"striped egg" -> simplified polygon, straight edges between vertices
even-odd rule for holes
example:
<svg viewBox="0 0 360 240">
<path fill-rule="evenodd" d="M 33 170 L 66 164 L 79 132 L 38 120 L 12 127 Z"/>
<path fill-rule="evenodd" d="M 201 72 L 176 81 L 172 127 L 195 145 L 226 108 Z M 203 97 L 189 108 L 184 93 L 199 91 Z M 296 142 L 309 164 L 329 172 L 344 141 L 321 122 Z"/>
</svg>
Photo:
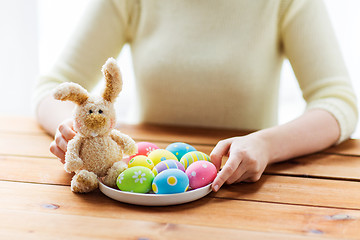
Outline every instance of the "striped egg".
<svg viewBox="0 0 360 240">
<path fill-rule="evenodd" d="M 206 154 L 202 152 L 198 151 L 192 151 L 194 152 L 189 152 L 184 155 L 181 159 L 180 162 L 184 167 L 186 169 L 193 163 L 197 161 L 204 160 L 211 162 L 210 159 L 210 157 Z"/>
<path fill-rule="evenodd" d="M 184 167 L 179 161 L 175 160 L 166 160 L 162 161 L 155 166 L 152 171 L 156 177 L 159 173 L 167 169 L 178 169 L 183 171 L 184 172 L 185 172 L 185 168 Z"/>
<path fill-rule="evenodd" d="M 179 161 L 183 156 L 184 155 L 189 152 L 196 151 L 196 149 L 192 146 L 186 143 L 180 142 L 174 142 L 176 143 L 172 143 L 166 147 L 166 151 L 167 150 L 171 152 L 176 156 Z"/>
</svg>

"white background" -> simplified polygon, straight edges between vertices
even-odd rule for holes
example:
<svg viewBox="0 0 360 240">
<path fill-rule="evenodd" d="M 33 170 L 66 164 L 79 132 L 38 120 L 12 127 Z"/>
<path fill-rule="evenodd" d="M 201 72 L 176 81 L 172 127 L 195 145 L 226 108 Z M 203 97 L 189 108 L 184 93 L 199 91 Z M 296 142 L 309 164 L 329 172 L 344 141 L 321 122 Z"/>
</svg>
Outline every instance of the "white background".
<svg viewBox="0 0 360 240">
<path fill-rule="evenodd" d="M 33 115 L 33 110 L 31 102 L 31 94 L 38 75 L 49 70 L 55 60 L 70 37 L 75 26 L 88 2 L 87 0 L 0 0 L 0 98 L 1 104 L 0 115 Z M 324 0 L 326 4 L 336 33 L 357 95 L 359 96 L 360 82 L 360 13 L 360 0 Z M 285 62 L 282 77 L 279 118 L 281 124 L 286 122 L 301 114 L 305 106 L 289 63 Z M 120 61 L 125 81 L 123 91 L 119 100 L 127 98 L 133 99 L 134 92 L 133 75 L 129 49 L 127 46 L 122 53 Z M 353 137 L 360 137 L 359 127 Z M 121 116 L 126 113 L 127 109 L 120 109 Z"/>
</svg>

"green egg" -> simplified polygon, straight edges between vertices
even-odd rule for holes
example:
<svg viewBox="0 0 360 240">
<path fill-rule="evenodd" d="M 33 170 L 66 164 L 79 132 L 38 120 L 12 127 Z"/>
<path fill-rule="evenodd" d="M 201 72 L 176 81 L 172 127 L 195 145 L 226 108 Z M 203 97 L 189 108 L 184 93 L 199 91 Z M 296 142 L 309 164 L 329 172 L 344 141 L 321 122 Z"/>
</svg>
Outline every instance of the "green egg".
<svg viewBox="0 0 360 240">
<path fill-rule="evenodd" d="M 149 168 L 141 166 L 135 166 L 130 168 L 129 168 L 122 172 L 118 177 L 116 182 L 119 189 L 123 191 L 138 193 L 146 193 L 150 191 L 152 187 L 152 182 L 154 178 L 154 174 L 153 173 Z"/>
</svg>

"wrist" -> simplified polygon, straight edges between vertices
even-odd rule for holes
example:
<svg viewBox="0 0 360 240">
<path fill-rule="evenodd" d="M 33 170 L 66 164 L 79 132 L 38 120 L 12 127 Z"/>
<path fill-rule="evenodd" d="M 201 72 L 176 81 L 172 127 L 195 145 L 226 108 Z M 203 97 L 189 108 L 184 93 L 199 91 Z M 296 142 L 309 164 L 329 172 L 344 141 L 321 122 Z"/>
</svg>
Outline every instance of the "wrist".
<svg viewBox="0 0 360 240">
<path fill-rule="evenodd" d="M 284 160 L 284 153 L 286 156 L 286 149 L 284 149 L 282 144 L 280 144 L 278 140 L 279 136 L 281 139 L 280 133 L 275 131 L 272 127 L 267 129 L 259 130 L 259 131 L 252 133 L 252 134 L 258 138 L 261 142 L 262 149 L 267 157 L 266 156 L 269 165 L 270 164 L 278 162 Z"/>
</svg>

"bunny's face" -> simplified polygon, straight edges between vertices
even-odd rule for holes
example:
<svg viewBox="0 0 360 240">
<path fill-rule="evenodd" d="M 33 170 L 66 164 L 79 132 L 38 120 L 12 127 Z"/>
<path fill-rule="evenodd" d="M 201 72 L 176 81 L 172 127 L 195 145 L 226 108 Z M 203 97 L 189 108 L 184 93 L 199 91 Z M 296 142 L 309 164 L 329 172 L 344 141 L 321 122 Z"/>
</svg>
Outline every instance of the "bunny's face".
<svg viewBox="0 0 360 240">
<path fill-rule="evenodd" d="M 104 65 L 102 69 L 106 84 L 101 97 L 92 96 L 81 86 L 75 83 L 63 83 L 56 88 L 54 92 L 54 98 L 63 101 L 69 100 L 77 104 L 74 114 L 75 122 L 75 130 L 86 137 L 93 137 L 107 135 L 114 127 L 116 122 L 115 117 L 114 103 L 118 95 L 122 89 L 122 80 L 120 70 L 115 59 L 109 58 Z"/>
<path fill-rule="evenodd" d="M 85 103 L 80 106 L 77 106 L 75 110 L 75 130 L 85 136 L 91 137 L 101 136 L 107 134 L 114 128 L 115 122 L 115 112 L 114 108 L 113 103 L 103 100 L 105 99 L 93 97 L 89 97 L 89 99 Z"/>
</svg>

